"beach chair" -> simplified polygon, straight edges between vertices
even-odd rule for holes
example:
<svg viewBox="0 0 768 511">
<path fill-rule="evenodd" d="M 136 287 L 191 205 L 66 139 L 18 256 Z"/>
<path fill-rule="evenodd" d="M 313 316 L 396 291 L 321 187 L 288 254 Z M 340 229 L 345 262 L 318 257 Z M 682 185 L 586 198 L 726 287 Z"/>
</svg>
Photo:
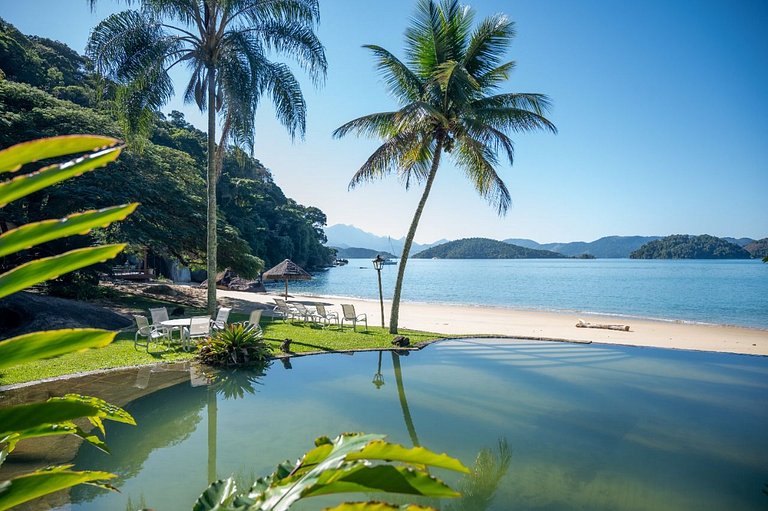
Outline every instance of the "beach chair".
<svg viewBox="0 0 768 511">
<path fill-rule="evenodd" d="M 295 308 L 290 305 L 283 299 L 278 298 L 274 298 L 275 306 L 272 311 L 277 315 L 281 317 L 284 321 L 293 318 L 297 316 L 297 312 Z"/>
<path fill-rule="evenodd" d="M 251 312 L 248 320 L 243 323 L 247 328 L 251 328 L 255 330 L 257 334 L 261 337 L 263 336 L 263 331 L 260 326 L 260 322 L 261 316 L 263 312 L 261 309 L 256 309 Z"/>
<path fill-rule="evenodd" d="M 318 322 L 321 318 L 313 312 L 307 308 L 304 304 L 300 303 L 296 303 L 292 305 L 296 310 L 295 316 L 299 318 L 305 322 Z"/>
<path fill-rule="evenodd" d="M 339 317 L 337 312 L 333 311 L 328 311 L 324 304 L 315 304 L 316 313 L 318 317 L 322 319 L 325 324 L 330 325 L 333 321 L 339 326 Z"/>
<path fill-rule="evenodd" d="M 170 332 L 168 328 L 163 326 L 150 325 L 148 320 L 145 316 L 137 315 L 133 315 L 137 325 L 137 331 L 134 340 L 134 347 L 135 349 L 140 346 L 146 348 L 147 352 L 149 352 L 149 347 L 151 342 L 166 343 L 170 342 Z M 138 340 L 141 336 L 145 340 Z"/>
<path fill-rule="evenodd" d="M 184 327 L 182 333 L 182 349 L 188 351 L 192 348 L 191 343 L 193 339 L 201 339 L 210 337 L 211 327 L 211 323 L 210 316 L 197 316 L 190 318 L 190 327 Z"/>
<path fill-rule="evenodd" d="M 363 313 L 359 314 L 356 314 L 353 304 L 341 304 L 343 314 L 341 320 L 341 326 L 343 329 L 344 321 L 350 321 L 353 325 L 353 331 L 356 330 L 356 323 L 359 321 L 364 320 L 366 329 L 364 330 L 368 332 L 367 318 L 367 314 Z"/>
<path fill-rule="evenodd" d="M 212 330 L 225 330 L 229 315 L 232 309 L 230 308 L 221 307 L 219 310 L 215 319 L 211 321 L 211 326 L 210 324 Z"/>
</svg>

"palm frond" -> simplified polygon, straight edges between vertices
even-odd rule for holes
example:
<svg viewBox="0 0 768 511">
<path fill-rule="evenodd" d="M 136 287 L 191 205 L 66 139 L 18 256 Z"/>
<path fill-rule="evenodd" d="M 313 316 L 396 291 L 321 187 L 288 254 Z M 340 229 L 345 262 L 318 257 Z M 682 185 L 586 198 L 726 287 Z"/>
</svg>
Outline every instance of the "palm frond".
<svg viewBox="0 0 768 511">
<path fill-rule="evenodd" d="M 473 74 L 476 78 L 481 90 L 487 93 L 494 91 L 504 82 L 509 79 L 509 77 L 512 71 L 516 66 L 516 61 L 509 61 L 498 66 L 478 76 L 476 73 Z"/>
<path fill-rule="evenodd" d="M 498 163 L 495 155 L 485 144 L 470 137 L 463 137 L 457 140 L 457 150 L 452 154 L 459 165 L 465 172 L 476 191 L 493 206 L 497 209 L 497 213 L 501 216 L 505 215 L 511 203 L 511 196 L 505 184 L 496 172 L 495 167 Z"/>
<path fill-rule="evenodd" d="M 336 129 L 332 134 L 334 138 L 340 138 L 345 136 L 350 133 L 354 133 L 359 136 L 387 138 L 394 135 L 398 117 L 398 111 L 392 112 L 384 112 L 371 114 L 363 116 L 348 122 Z"/>
<path fill-rule="evenodd" d="M 265 47 L 277 53 L 291 57 L 310 77 L 315 84 L 320 84 L 324 81 L 327 70 L 327 62 L 323 45 L 310 26 L 294 22 L 287 22 L 268 20 L 253 28 L 247 30 L 256 32 Z"/>
<path fill-rule="evenodd" d="M 463 58 L 463 63 L 469 73 L 475 76 L 481 76 L 498 67 L 509 48 L 516 33 L 513 22 L 504 15 L 497 15 L 486 18 L 482 21 L 471 36 L 467 50 Z"/>
<path fill-rule="evenodd" d="M 383 78 L 387 89 L 396 99 L 402 103 L 417 101 L 423 96 L 423 84 L 421 79 L 406 65 L 391 53 L 382 47 L 375 45 L 364 45 L 363 47 L 373 51 L 375 58 L 375 64 L 378 71 Z"/>
<path fill-rule="evenodd" d="M 411 132 L 399 133 L 385 141 L 382 145 L 377 148 L 351 179 L 348 187 L 351 189 L 363 183 L 384 177 L 389 174 L 398 172 L 403 163 L 406 167 L 413 166 L 412 159 L 419 152 L 413 150 L 418 147 L 421 141 L 417 133 Z"/>
</svg>

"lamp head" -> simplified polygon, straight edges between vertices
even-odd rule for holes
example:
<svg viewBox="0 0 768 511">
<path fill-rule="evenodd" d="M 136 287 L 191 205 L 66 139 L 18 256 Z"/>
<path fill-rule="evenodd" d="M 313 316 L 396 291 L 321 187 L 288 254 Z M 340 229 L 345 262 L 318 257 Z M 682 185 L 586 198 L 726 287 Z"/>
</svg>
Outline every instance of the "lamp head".
<svg viewBox="0 0 768 511">
<path fill-rule="evenodd" d="M 382 269 L 384 261 L 380 254 L 377 254 L 376 258 L 372 260 L 373 265 L 375 270 L 379 271 Z"/>
</svg>

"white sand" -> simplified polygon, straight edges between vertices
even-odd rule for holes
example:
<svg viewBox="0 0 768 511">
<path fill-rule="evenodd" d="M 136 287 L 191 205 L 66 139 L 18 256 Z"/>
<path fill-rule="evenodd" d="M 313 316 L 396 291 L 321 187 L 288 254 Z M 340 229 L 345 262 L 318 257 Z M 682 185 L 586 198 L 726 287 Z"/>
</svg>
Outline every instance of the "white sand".
<svg viewBox="0 0 768 511">
<path fill-rule="evenodd" d="M 435 304 L 401 302 L 399 324 L 401 328 L 429 331 L 444 334 L 463 334 L 496 335 L 538 339 L 547 339 L 707 351 L 768 356 L 768 330 L 729 326 L 660 321 L 622 317 L 520 310 L 500 307 Z M 339 303 L 352 303 L 357 312 L 367 314 L 369 325 L 382 325 L 379 301 L 336 297 L 289 295 L 289 301 L 299 301 L 308 305 L 318 302 L 330 305 L 340 313 Z M 273 304 L 272 299 L 283 295 L 221 291 L 218 296 L 232 298 L 236 310 L 248 312 L 250 302 Z M 630 332 L 576 327 L 579 319 L 592 323 L 630 325 Z M 391 302 L 384 301 L 385 320 L 388 327 Z"/>
</svg>

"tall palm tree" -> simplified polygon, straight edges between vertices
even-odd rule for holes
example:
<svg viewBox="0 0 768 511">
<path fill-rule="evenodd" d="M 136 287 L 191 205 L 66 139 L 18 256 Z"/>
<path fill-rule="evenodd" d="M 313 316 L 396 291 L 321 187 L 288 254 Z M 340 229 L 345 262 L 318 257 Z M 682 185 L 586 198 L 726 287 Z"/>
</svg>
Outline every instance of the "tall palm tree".
<svg viewBox="0 0 768 511">
<path fill-rule="evenodd" d="M 309 74 L 316 85 L 324 79 L 327 67 L 324 49 L 313 31 L 319 17 L 319 0 L 125 0 L 127 4 L 138 3 L 141 8 L 117 13 L 102 21 L 92 32 L 86 51 L 98 70 L 122 86 L 117 95 L 118 111 L 128 133 L 146 132 L 153 114 L 172 97 L 174 90 L 168 71 L 178 64 L 186 66 L 191 74 L 183 95 L 186 102 L 193 102 L 208 115 L 207 210 L 207 233 L 208 310 L 212 315 L 216 307 L 217 237 L 216 184 L 224 148 L 228 142 L 253 151 L 255 110 L 264 94 L 271 97 L 278 120 L 285 126 L 292 137 L 305 134 L 306 107 L 299 83 L 287 64 L 270 61 L 272 55 L 288 56 Z M 216 145 L 217 113 L 221 127 L 221 138 Z"/>
<path fill-rule="evenodd" d="M 471 9 L 461 6 L 457 0 L 420 0 L 411 25 L 406 31 L 405 63 L 383 48 L 375 45 L 364 46 L 373 52 L 377 66 L 389 91 L 401 103 L 398 110 L 367 115 L 348 122 L 334 131 L 334 136 L 341 137 L 351 132 L 361 135 L 380 137 L 383 142 L 350 180 L 349 188 L 396 172 L 408 189 L 412 182 L 426 182 L 408 232 L 400 261 L 390 317 L 389 333 L 397 333 L 400 297 L 407 260 L 421 215 L 433 184 L 443 153 L 450 155 L 455 164 L 463 171 L 479 194 L 495 207 L 500 215 L 505 214 L 511 201 L 509 192 L 496 170 L 498 163 L 497 153 L 502 152 L 512 165 L 514 153 L 510 132 L 524 132 L 543 129 L 556 133 L 556 128 L 544 115 L 551 104 L 545 95 L 530 93 L 496 93 L 516 64 L 502 60 L 515 34 L 513 22 L 503 15 L 489 16 L 473 28 L 474 15 Z"/>
</svg>

